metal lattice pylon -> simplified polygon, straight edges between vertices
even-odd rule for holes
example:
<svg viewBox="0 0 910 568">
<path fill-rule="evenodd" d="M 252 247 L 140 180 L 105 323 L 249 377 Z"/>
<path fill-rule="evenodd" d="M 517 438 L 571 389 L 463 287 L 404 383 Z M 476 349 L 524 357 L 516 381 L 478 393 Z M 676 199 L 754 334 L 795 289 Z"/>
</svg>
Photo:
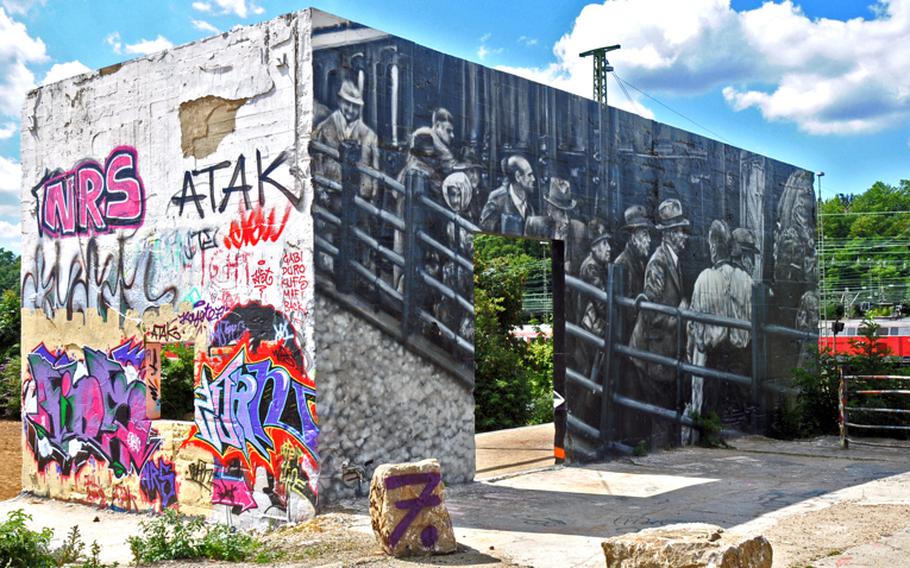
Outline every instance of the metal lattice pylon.
<svg viewBox="0 0 910 568">
<path fill-rule="evenodd" d="M 621 46 L 618 44 L 594 49 L 579 54 L 580 57 L 584 57 L 593 56 L 594 60 L 593 91 L 593 97 L 596 102 L 607 105 L 607 73 L 613 71 L 613 67 L 609 63 L 605 56 L 607 52 L 619 49 Z"/>
</svg>

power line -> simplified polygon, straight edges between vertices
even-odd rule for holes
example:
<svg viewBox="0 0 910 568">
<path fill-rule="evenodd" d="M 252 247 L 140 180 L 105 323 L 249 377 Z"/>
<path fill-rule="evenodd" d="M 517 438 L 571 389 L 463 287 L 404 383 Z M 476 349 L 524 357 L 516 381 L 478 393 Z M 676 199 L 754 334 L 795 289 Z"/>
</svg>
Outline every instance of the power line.
<svg viewBox="0 0 910 568">
<path fill-rule="evenodd" d="M 730 145 L 734 145 L 733 143 L 718 133 L 708 128 L 691 118 L 676 110 L 634 85 L 620 78 L 618 74 L 614 70 L 613 74 L 621 83 L 624 82 L 630 87 L 670 111 L 679 116 L 712 135 Z"/>
</svg>

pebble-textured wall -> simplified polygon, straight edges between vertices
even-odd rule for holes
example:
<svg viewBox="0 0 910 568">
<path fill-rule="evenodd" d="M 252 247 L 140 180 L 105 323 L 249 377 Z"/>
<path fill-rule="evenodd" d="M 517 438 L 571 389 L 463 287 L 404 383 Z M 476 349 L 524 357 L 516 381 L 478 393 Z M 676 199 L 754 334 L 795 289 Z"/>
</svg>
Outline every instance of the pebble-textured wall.
<svg viewBox="0 0 910 568">
<path fill-rule="evenodd" d="M 344 464 L 364 467 L 365 479 L 360 490 L 366 496 L 373 469 L 383 463 L 413 461 L 434 457 L 441 462 L 444 481 L 449 484 L 469 481 L 473 478 L 475 463 L 473 395 L 464 388 L 459 387 L 447 373 L 406 349 L 394 339 L 346 310 L 317 290 L 316 347 L 319 354 L 319 372 L 320 396 L 317 403 L 320 426 L 320 503 L 357 495 L 357 482 L 343 480 Z"/>
</svg>

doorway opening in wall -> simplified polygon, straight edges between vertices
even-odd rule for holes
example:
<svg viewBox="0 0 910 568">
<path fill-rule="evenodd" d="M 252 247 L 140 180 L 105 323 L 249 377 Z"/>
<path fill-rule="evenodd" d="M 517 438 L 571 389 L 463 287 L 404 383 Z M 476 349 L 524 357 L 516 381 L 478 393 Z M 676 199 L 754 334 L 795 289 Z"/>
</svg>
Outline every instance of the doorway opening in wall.
<svg viewBox="0 0 910 568">
<path fill-rule="evenodd" d="M 554 253 L 561 257 L 562 243 L 493 235 L 478 234 L 474 240 L 475 373 L 476 480 L 549 466 L 554 463 L 554 324 L 563 318 L 554 312 Z M 561 278 L 561 267 L 557 267 L 557 279 Z"/>
<path fill-rule="evenodd" d="M 193 420 L 194 405 L 194 366 L 195 354 L 194 343 L 163 343 L 155 346 L 160 364 L 160 375 L 158 379 L 158 406 L 160 419 L 175 420 Z M 150 349 L 147 345 L 147 354 Z"/>
</svg>

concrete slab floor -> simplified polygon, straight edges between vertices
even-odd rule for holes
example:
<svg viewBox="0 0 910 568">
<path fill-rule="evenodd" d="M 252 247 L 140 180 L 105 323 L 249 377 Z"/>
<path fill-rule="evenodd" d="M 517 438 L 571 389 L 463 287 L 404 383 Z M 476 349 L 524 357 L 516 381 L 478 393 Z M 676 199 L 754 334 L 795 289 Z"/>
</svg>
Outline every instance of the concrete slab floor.
<svg viewBox="0 0 910 568">
<path fill-rule="evenodd" d="M 735 449 L 687 448 L 581 467 L 554 466 L 549 469 L 447 488 L 447 501 L 460 543 L 486 554 L 526 566 L 603 566 L 600 542 L 607 537 L 666 524 L 684 522 L 707 522 L 749 534 L 767 534 L 775 548 L 775 566 L 906 566 L 910 557 L 910 452 L 905 449 L 867 448 L 840 450 L 834 437 L 805 442 L 784 442 L 753 437 L 734 440 Z M 86 541 L 98 540 L 104 547 L 104 559 L 124 563 L 130 559 L 125 540 L 144 517 L 25 497 L 0 503 L 0 516 L 12 509 L 23 508 L 35 517 L 34 526 L 52 526 L 60 539 L 71 525 L 79 524 Z M 367 498 L 341 504 L 354 521 L 352 529 L 370 533 Z"/>
</svg>

